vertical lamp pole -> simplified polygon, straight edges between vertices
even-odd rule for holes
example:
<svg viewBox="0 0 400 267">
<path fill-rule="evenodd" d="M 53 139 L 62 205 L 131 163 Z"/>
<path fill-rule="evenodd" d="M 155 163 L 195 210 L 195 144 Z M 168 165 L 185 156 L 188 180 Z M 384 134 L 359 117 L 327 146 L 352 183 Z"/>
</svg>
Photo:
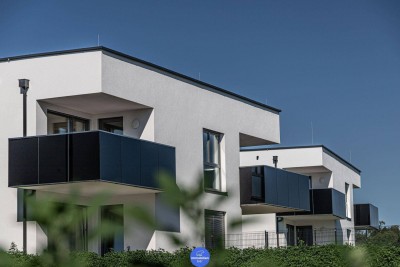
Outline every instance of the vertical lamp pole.
<svg viewBox="0 0 400 267">
<path fill-rule="evenodd" d="M 276 217 L 276 230 L 277 244 L 278 249 L 279 247 L 279 217 Z M 278 158 L 278 156 L 273 156 L 273 163 L 275 167 L 276 168 L 277 168 Z"/>
<path fill-rule="evenodd" d="M 27 94 L 29 87 L 29 80 L 27 79 L 19 79 L 19 81 L 20 93 L 23 94 L 23 136 L 26 137 L 27 133 Z M 27 253 L 27 223 L 26 198 L 26 192 L 23 188 L 22 190 L 23 200 L 23 251 L 25 253 Z"/>
</svg>

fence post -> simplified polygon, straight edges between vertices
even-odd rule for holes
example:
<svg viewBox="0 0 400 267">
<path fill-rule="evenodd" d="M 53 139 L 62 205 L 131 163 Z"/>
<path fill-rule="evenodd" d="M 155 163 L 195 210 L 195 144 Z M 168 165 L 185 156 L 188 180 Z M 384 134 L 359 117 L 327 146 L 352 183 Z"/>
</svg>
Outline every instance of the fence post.
<svg viewBox="0 0 400 267">
<path fill-rule="evenodd" d="M 335 245 L 337 245 L 337 230 L 335 227 L 334 231 L 335 235 Z"/>
<path fill-rule="evenodd" d="M 268 233 L 269 232 L 265 231 L 265 248 L 268 248 L 269 246 Z"/>
<path fill-rule="evenodd" d="M 315 228 L 314 231 L 314 245 L 317 245 L 317 240 L 316 242 L 317 238 L 316 233 L 317 232 Z"/>
<path fill-rule="evenodd" d="M 279 231 L 276 232 L 277 244 L 277 248 L 279 248 Z"/>
</svg>

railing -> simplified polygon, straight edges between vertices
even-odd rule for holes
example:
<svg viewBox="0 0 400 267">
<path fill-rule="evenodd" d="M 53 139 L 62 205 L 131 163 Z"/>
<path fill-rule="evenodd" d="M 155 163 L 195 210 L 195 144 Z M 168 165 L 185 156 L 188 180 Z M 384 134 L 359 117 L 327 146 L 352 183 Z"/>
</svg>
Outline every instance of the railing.
<svg viewBox="0 0 400 267">
<path fill-rule="evenodd" d="M 170 174 L 171 178 L 175 180 L 175 148 L 157 143 L 147 141 L 101 131 L 86 132 L 18 138 L 9 138 L 9 187 L 18 187 L 88 181 L 103 181 L 147 188 L 159 189 L 158 178 L 159 174 L 164 171 Z"/>
<path fill-rule="evenodd" d="M 288 230 L 276 232 L 277 231 L 265 231 L 247 232 L 236 234 L 227 234 L 225 237 L 225 247 L 250 248 L 271 248 L 292 246 L 301 245 L 322 245 L 335 244 L 342 245 L 349 244 L 353 245 L 356 243 L 355 234 L 355 228 L 347 228 L 345 229 L 310 229 L 310 231 L 288 231 Z"/>
</svg>

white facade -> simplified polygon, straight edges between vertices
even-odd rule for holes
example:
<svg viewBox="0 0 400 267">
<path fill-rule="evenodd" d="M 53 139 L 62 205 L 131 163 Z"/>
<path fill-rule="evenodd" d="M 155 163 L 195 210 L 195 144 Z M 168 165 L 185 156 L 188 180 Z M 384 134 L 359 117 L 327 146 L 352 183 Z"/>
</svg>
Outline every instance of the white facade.
<svg viewBox="0 0 400 267">
<path fill-rule="evenodd" d="M 231 198 L 218 207 L 213 204 L 219 195 L 211 193 L 206 193 L 205 209 L 224 211 L 227 228 L 230 220 L 241 217 L 240 201 L 238 197 L 240 188 L 239 183 L 240 147 L 246 145 L 259 145 L 280 143 L 279 120 L 279 111 L 203 83 L 105 48 L 91 49 L 6 59 L 0 60 L 0 117 L 5 126 L 0 133 L 0 199 L 2 210 L 0 220 L 0 246 L 7 249 L 13 241 L 22 249 L 22 222 L 17 222 L 17 188 L 8 188 L 8 139 L 22 136 L 22 99 L 18 86 L 18 79 L 24 78 L 30 80 L 27 108 L 28 136 L 47 135 L 50 130 L 47 111 L 59 112 L 89 120 L 90 130 L 98 129 L 98 119 L 123 116 L 123 131 L 125 135 L 176 147 L 176 174 L 177 184 L 183 186 L 191 186 L 203 170 L 203 129 L 209 129 L 223 134 L 221 145 L 221 191 L 227 192 Z M 142 230 L 126 219 L 124 223 L 124 248 L 139 249 L 174 249 L 162 231 Z M 108 204 L 142 203 L 152 212 L 157 209 L 154 192 L 110 186 L 116 195 Z M 47 235 L 36 222 L 28 221 L 28 235 L 27 249 L 29 253 L 40 252 L 47 243 Z M 37 198 L 49 194 L 62 196 L 68 192 L 61 186 L 54 185 L 37 190 Z M 192 230 L 190 222 L 180 213 L 180 234 L 191 237 Z M 94 240 L 87 246 L 90 251 L 100 252 L 100 240 Z M 96 187 L 82 185 L 81 191 L 89 193 L 96 190 Z M 201 245 L 205 240 L 192 240 L 188 246 Z M 89 197 L 83 194 L 79 204 L 84 205 L 88 202 Z M 243 230 L 239 227 L 235 232 L 239 233 Z M 227 233 L 232 233 L 231 229 L 225 228 Z"/>
<path fill-rule="evenodd" d="M 295 227 L 302 226 L 311 226 L 314 232 L 314 243 L 321 244 L 331 243 L 335 242 L 335 228 L 337 232 L 336 237 L 336 243 L 347 243 L 354 244 L 355 240 L 353 200 L 353 189 L 360 188 L 361 184 L 360 177 L 360 171 L 352 165 L 335 154 L 324 146 L 311 146 L 307 147 L 302 147 L 278 148 L 241 151 L 240 160 L 241 167 L 263 165 L 274 166 L 273 161 L 273 156 L 278 156 L 278 160 L 277 167 L 282 169 L 311 177 L 311 183 L 310 188 L 315 189 L 321 189 L 332 188 L 344 194 L 346 198 L 346 218 L 342 219 L 328 214 L 299 215 L 291 216 L 283 216 L 279 223 L 279 231 L 283 232 L 287 231 L 286 226 L 291 225 Z M 276 214 L 265 214 L 261 215 L 242 215 L 246 218 L 254 218 L 258 220 L 254 223 L 248 224 L 243 226 L 243 232 L 259 231 L 276 232 Z M 348 185 L 348 190 L 346 194 L 346 185 Z"/>
</svg>

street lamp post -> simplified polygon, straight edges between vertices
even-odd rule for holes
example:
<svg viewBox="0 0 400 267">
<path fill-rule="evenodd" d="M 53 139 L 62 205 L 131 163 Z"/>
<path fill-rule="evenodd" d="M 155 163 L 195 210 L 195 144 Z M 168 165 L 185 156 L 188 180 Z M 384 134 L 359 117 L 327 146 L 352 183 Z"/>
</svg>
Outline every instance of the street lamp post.
<svg viewBox="0 0 400 267">
<path fill-rule="evenodd" d="M 27 135 L 27 94 L 29 87 L 29 80 L 27 79 L 19 79 L 19 81 L 20 93 L 23 94 L 23 136 L 26 137 Z M 27 206 L 26 199 L 26 190 L 22 189 L 18 189 L 18 190 L 22 190 L 23 202 L 23 206 L 22 210 L 23 214 L 23 253 L 27 253 L 27 218 L 26 204 Z"/>
</svg>

